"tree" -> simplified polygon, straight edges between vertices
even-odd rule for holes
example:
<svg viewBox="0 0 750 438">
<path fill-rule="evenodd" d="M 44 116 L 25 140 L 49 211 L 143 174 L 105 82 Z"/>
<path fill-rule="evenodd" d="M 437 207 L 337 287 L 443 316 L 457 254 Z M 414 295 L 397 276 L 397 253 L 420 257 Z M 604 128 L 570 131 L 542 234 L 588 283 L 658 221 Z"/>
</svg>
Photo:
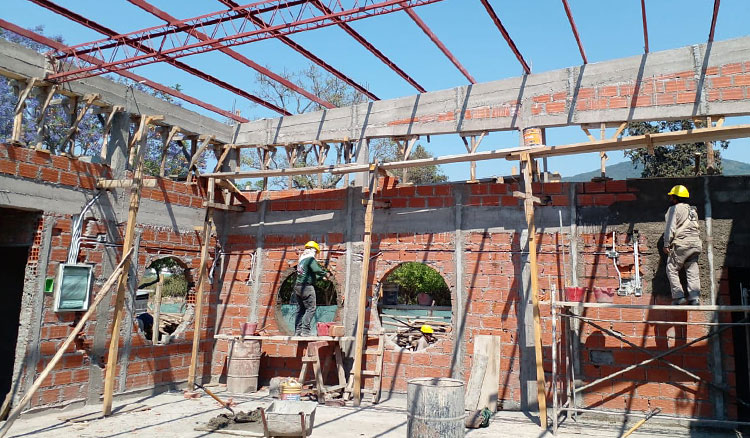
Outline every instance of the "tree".
<svg viewBox="0 0 750 438">
<path fill-rule="evenodd" d="M 707 148 L 705 142 L 689 143 L 655 147 L 653 156 L 647 149 L 635 149 L 625 151 L 625 155 L 635 164 L 643 164 L 642 177 L 683 177 L 695 175 L 695 157 L 700 156 L 700 163 L 699 174 L 713 173 L 722 174 L 722 167 L 720 150 L 728 147 L 729 141 L 721 141 L 716 143 L 720 149 L 714 149 L 714 169 L 707 169 Z M 678 120 L 674 121 L 650 122 L 638 122 L 628 124 L 628 135 L 641 135 L 692 129 L 699 127 L 690 120 Z"/>
<path fill-rule="evenodd" d="M 407 181 L 416 184 L 423 184 L 438 183 L 447 181 L 447 176 L 443 174 L 438 165 L 431 165 L 429 166 L 409 168 L 407 174 Z M 432 158 L 434 155 L 427 151 L 421 144 L 417 144 L 410 155 L 409 160 Z"/>
<path fill-rule="evenodd" d="M 72 100 L 68 97 L 60 94 L 55 95 L 53 101 L 60 102 L 50 106 L 45 117 L 41 138 L 36 138 L 39 103 L 32 95 L 26 102 L 24 117 L 24 132 L 21 141 L 31 145 L 40 140 L 50 150 L 60 150 L 68 132 Z M 104 141 L 102 132 L 105 121 L 104 116 L 87 113 L 81 120 L 76 134 L 73 152 L 80 156 L 99 156 Z M 17 94 L 21 84 L 15 86 L 11 80 L 0 75 L 0 141 L 7 141 L 12 133 L 14 108 L 18 99 Z M 159 175 L 161 162 L 162 144 L 160 134 L 152 127 L 147 134 L 147 147 L 144 158 L 144 167 L 147 174 L 155 176 Z M 166 175 L 183 175 L 187 173 L 187 162 L 182 151 L 182 146 L 174 140 L 167 149 Z M 182 105 L 170 95 L 123 77 L 114 78 L 107 75 L 109 79 L 124 84 L 133 89 L 147 93 L 176 105 Z M 0 30 L 0 37 L 9 41 L 29 48 L 41 53 L 47 52 L 49 47 L 9 31 Z M 36 33 L 43 34 L 45 29 L 42 25 L 29 29 Z M 50 38 L 63 44 L 62 36 L 54 36 Z M 205 166 L 205 158 L 197 164 L 202 170 Z M 175 84 L 174 89 L 182 91 L 181 84 Z M 79 103 L 76 110 L 81 110 Z"/>
<path fill-rule="evenodd" d="M 387 277 L 386 281 L 400 285 L 399 298 L 399 304 L 417 304 L 417 294 L 422 293 L 429 294 L 435 301 L 436 306 L 451 306 L 450 291 L 442 276 L 434 269 L 423 263 L 411 262 L 407 262 L 400 265 Z"/>
</svg>

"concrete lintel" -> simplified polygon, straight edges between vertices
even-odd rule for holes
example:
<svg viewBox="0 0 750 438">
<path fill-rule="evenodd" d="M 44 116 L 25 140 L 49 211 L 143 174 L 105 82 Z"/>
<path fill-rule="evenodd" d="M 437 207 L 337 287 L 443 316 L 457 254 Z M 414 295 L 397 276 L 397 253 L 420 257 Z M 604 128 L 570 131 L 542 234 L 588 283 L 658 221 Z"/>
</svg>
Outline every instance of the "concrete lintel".
<svg viewBox="0 0 750 438">
<path fill-rule="evenodd" d="M 613 109 L 600 109 L 601 105 L 577 107 L 577 103 L 586 97 L 579 92 L 583 89 L 610 86 L 633 86 L 638 82 L 675 74 L 700 82 L 699 90 L 712 80 L 702 77 L 703 68 L 746 62 L 750 43 L 750 36 L 731 40 L 691 46 L 552 71 L 450 89 L 285 117 L 259 120 L 241 124 L 236 143 L 261 145 L 345 138 L 357 139 L 414 135 L 428 135 L 509 130 L 527 126 L 550 127 L 590 123 L 674 119 L 713 115 L 750 115 L 750 99 L 706 101 L 705 90 L 698 98 L 699 103 L 656 104 L 650 98 L 635 102 L 630 97 L 624 109 L 621 103 L 604 105 Z M 565 95 L 554 99 L 556 104 L 562 103 L 564 108 L 537 110 L 535 97 Z"/>
<path fill-rule="evenodd" d="M 178 126 L 186 131 L 197 134 L 210 134 L 215 135 L 217 141 L 224 143 L 232 143 L 235 132 L 234 127 L 150 95 L 123 84 L 101 77 L 93 77 L 65 83 L 58 92 L 63 94 L 72 95 L 99 94 L 98 104 L 115 105 L 123 106 L 126 113 L 134 114 L 165 115 L 164 124 Z M 0 75 L 18 79 L 36 77 L 45 78 L 47 61 L 43 55 L 35 51 L 7 41 L 0 39 Z"/>
</svg>

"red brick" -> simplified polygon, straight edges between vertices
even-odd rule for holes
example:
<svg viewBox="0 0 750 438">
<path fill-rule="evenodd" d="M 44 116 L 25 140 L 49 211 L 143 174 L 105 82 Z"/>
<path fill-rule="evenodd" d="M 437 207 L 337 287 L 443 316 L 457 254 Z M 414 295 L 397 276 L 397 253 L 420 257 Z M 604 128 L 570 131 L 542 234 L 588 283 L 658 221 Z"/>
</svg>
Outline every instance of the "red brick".
<svg viewBox="0 0 750 438">
<path fill-rule="evenodd" d="M 728 89 L 723 89 L 721 92 L 721 96 L 722 100 L 740 100 L 744 99 L 744 88 L 730 88 Z"/>
<path fill-rule="evenodd" d="M 631 106 L 640 107 L 652 106 L 653 105 L 651 96 L 643 95 L 638 95 L 633 97 L 631 102 Z"/>
<path fill-rule="evenodd" d="M 53 168 L 54 167 L 58 169 L 67 171 L 69 168 L 70 159 L 66 157 L 58 156 L 51 156 Z"/>
<path fill-rule="evenodd" d="M 60 184 L 71 186 L 78 186 L 78 176 L 74 173 L 64 171 L 60 171 Z"/>
<path fill-rule="evenodd" d="M 733 85 L 736 86 L 750 86 L 750 73 L 746 74 L 733 76 Z"/>
<path fill-rule="evenodd" d="M 470 193 L 473 195 L 483 195 L 488 193 L 489 191 L 489 185 L 480 183 L 476 183 L 478 184 L 471 184 Z"/>
<path fill-rule="evenodd" d="M 429 197 L 431 198 L 427 198 L 427 206 L 433 208 L 440 208 L 444 206 L 443 198 L 439 197 Z"/>
<path fill-rule="evenodd" d="M 578 99 L 582 99 L 593 98 L 595 95 L 595 88 L 594 88 L 588 87 L 590 88 L 580 88 L 577 93 L 577 97 Z"/>
<path fill-rule="evenodd" d="M 607 181 L 606 184 L 606 192 L 612 193 L 613 192 L 627 192 L 627 184 L 625 181 L 619 180 L 621 181 Z"/>
<path fill-rule="evenodd" d="M 410 198 L 408 202 L 408 206 L 411 208 L 424 208 L 426 205 L 426 200 L 423 198 Z"/>
<path fill-rule="evenodd" d="M 601 182 L 588 182 L 584 183 L 584 192 L 587 193 L 603 193 L 607 190 L 606 189 L 605 183 Z"/>
<path fill-rule="evenodd" d="M 434 190 L 432 186 L 417 186 L 416 191 L 417 195 L 422 196 L 432 196 L 434 192 Z"/>
<path fill-rule="evenodd" d="M 577 204 L 580 206 L 591 206 L 595 205 L 594 200 L 594 195 L 582 194 L 577 197 Z"/>
<path fill-rule="evenodd" d="M 637 200 L 637 196 L 635 194 L 631 193 L 620 193 L 615 195 L 616 199 L 616 202 L 632 202 Z"/>
<path fill-rule="evenodd" d="M 543 95 L 535 96 L 532 98 L 533 102 L 540 103 L 546 103 L 551 101 L 552 99 L 552 95 L 548 94 Z"/>
<path fill-rule="evenodd" d="M 617 96 L 618 92 L 618 87 L 616 86 L 607 86 L 599 88 L 599 96 L 602 97 L 606 97 Z"/>
<path fill-rule="evenodd" d="M 566 91 L 561 92 L 555 93 L 554 93 L 552 97 L 554 101 L 557 101 L 566 100 L 568 95 Z"/>
<path fill-rule="evenodd" d="M 628 99 L 624 97 L 612 97 L 609 101 L 609 108 L 614 109 L 622 108 L 626 108 L 628 105 Z"/>
<path fill-rule="evenodd" d="M 727 64 L 721 67 L 721 74 L 724 75 L 730 75 L 743 72 L 743 67 L 742 63 L 734 63 L 732 64 Z"/>
<path fill-rule="evenodd" d="M 517 207 L 519 204 L 518 200 L 515 197 L 511 196 L 502 196 L 501 199 L 501 205 L 504 206 L 513 207 Z"/>
<path fill-rule="evenodd" d="M 41 170 L 41 176 L 43 181 L 55 184 L 59 183 L 59 170 L 48 168 L 43 167 Z"/>
<path fill-rule="evenodd" d="M 19 176 L 26 178 L 35 179 L 39 172 L 39 167 L 35 165 L 22 162 L 19 165 L 19 170 L 18 172 Z"/>
<path fill-rule="evenodd" d="M 391 201 L 391 208 L 406 208 L 408 204 L 408 202 L 407 198 L 393 198 L 389 201 Z"/>
<path fill-rule="evenodd" d="M 551 102 L 546 104 L 546 112 L 549 114 L 564 112 L 566 108 L 566 102 Z"/>
<path fill-rule="evenodd" d="M 676 93 L 671 93 L 667 94 L 657 94 L 656 97 L 656 105 L 671 105 L 675 104 L 677 98 Z"/>
<path fill-rule="evenodd" d="M 569 204 L 569 200 L 568 196 L 564 195 L 552 195 L 551 197 L 553 206 L 568 206 Z"/>
<path fill-rule="evenodd" d="M 451 193 L 451 186 L 447 185 L 437 185 L 439 186 L 434 186 L 434 194 L 437 195 L 450 195 Z"/>
<path fill-rule="evenodd" d="M 678 93 L 677 98 L 677 103 L 680 104 L 690 103 L 694 103 L 697 97 L 697 96 L 696 92 L 689 92 L 685 93 Z"/>
<path fill-rule="evenodd" d="M 719 77 L 711 79 L 711 88 L 723 88 L 730 87 L 732 84 L 732 78 L 730 77 Z"/>
<path fill-rule="evenodd" d="M 672 92 L 683 91 L 687 88 L 685 86 L 685 82 L 686 81 L 677 79 L 678 80 L 674 80 L 665 82 L 664 86 L 664 90 L 667 92 Z"/>
<path fill-rule="evenodd" d="M 5 173 L 15 175 L 16 171 L 16 164 L 15 162 L 10 160 L 0 159 L 0 173 Z"/>
</svg>

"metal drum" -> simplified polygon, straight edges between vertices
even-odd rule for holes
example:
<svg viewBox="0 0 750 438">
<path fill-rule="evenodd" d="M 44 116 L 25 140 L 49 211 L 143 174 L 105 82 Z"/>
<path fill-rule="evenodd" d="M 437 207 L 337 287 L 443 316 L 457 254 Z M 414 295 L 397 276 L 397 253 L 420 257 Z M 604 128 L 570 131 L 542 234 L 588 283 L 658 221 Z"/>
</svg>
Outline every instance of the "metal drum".
<svg viewBox="0 0 750 438">
<path fill-rule="evenodd" d="M 247 393 L 257 391 L 261 352 L 260 340 L 246 340 L 242 341 L 235 341 L 228 361 L 227 380 L 227 391 L 231 393 Z"/>
<path fill-rule="evenodd" d="M 408 381 L 407 396 L 407 436 L 411 438 L 463 438 L 465 434 L 464 389 L 464 383 L 459 380 L 447 378 L 416 378 Z"/>
</svg>

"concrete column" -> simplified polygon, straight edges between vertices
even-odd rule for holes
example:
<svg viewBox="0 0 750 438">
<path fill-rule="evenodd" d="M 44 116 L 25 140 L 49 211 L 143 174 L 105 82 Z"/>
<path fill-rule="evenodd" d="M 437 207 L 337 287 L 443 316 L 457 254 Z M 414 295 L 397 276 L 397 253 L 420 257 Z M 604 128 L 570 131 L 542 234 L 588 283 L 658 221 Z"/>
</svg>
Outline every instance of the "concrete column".
<svg viewBox="0 0 750 438">
<path fill-rule="evenodd" d="M 265 216 L 268 203 L 266 199 L 262 199 L 258 209 L 258 226 L 256 236 L 256 249 L 253 263 L 252 280 L 252 293 L 250 297 L 249 310 L 249 322 L 258 322 L 259 308 L 259 297 L 261 286 L 264 256 L 264 228 Z M 266 194 L 264 192 L 263 196 L 265 198 Z"/>
<path fill-rule="evenodd" d="M 519 285 L 518 334 L 519 347 L 520 385 L 521 409 L 525 411 L 538 411 L 536 373 L 536 362 L 534 348 L 533 309 L 531 303 L 531 275 L 528 254 L 529 235 L 528 230 L 524 228 L 521 232 L 520 241 L 522 270 Z"/>
<path fill-rule="evenodd" d="M 369 140 L 363 137 L 358 143 L 357 147 L 355 151 L 355 162 L 358 164 L 369 164 Z M 360 172 L 356 174 L 354 182 L 356 187 L 363 187 L 367 186 L 368 182 L 369 174 L 366 172 Z"/>
<path fill-rule="evenodd" d="M 464 249 L 463 234 L 462 230 L 463 226 L 463 192 L 456 190 L 454 191 L 455 235 L 454 255 L 455 265 L 455 300 L 454 313 L 455 317 L 453 354 L 451 362 L 451 377 L 463 380 L 464 374 L 464 358 L 466 354 L 466 343 L 465 336 L 467 304 L 465 296 L 464 283 L 464 261 L 463 257 Z"/>
<path fill-rule="evenodd" d="M 118 179 L 124 177 L 125 170 L 127 169 L 128 155 L 128 146 L 130 126 L 130 114 L 123 112 L 119 112 L 113 116 L 110 132 L 110 137 L 107 146 L 105 161 L 111 168 L 113 178 Z"/>
</svg>

